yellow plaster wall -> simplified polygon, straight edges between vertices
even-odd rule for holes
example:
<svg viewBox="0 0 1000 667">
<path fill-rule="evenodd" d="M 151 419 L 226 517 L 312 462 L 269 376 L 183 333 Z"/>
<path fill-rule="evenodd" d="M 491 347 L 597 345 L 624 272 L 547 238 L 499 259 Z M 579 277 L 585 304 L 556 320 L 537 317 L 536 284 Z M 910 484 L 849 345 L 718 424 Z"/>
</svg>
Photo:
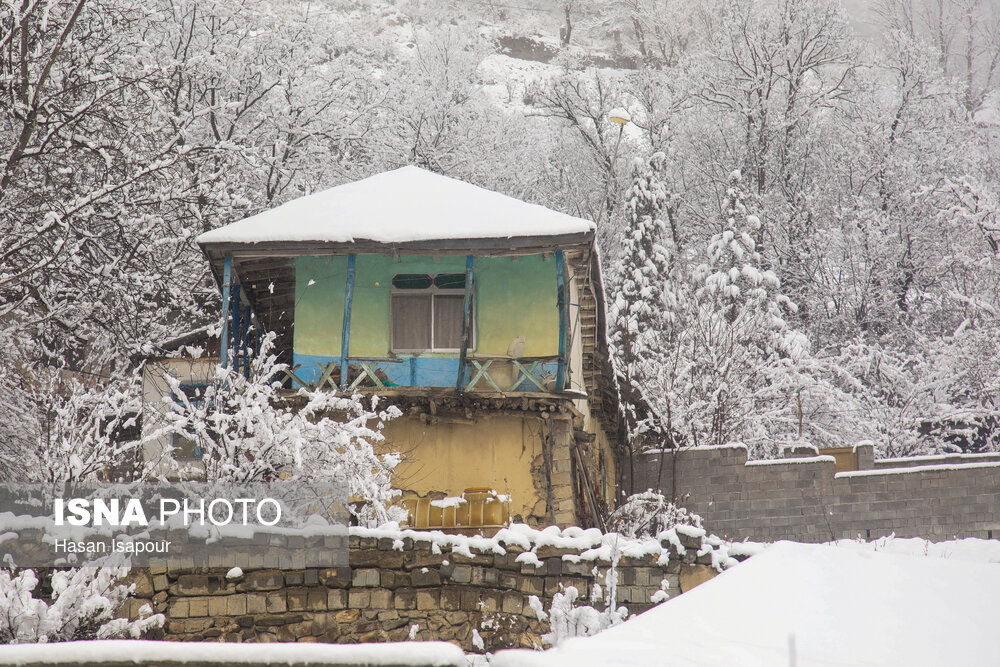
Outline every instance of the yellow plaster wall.
<svg viewBox="0 0 1000 667">
<path fill-rule="evenodd" d="M 384 432 L 387 440 L 380 446 L 385 451 L 399 451 L 405 456 L 395 472 L 393 484 L 396 488 L 422 496 L 437 492 L 450 496 L 459 496 L 466 488 L 487 487 L 511 496 L 511 515 L 529 516 L 539 499 L 531 473 L 533 461 L 541 454 L 540 419 L 502 415 L 479 417 L 475 422 L 453 421 L 442 418 L 426 425 L 419 417 L 404 416 L 387 423 Z"/>
<path fill-rule="evenodd" d="M 617 468 L 615 460 L 615 453 L 600 422 L 595 418 L 591 418 L 592 431 L 596 436 L 597 451 L 603 455 L 606 477 L 606 491 L 603 495 L 605 503 L 611 508 L 615 508 L 621 499 L 617 489 Z M 599 492 L 601 480 L 595 480 Z"/>
</svg>

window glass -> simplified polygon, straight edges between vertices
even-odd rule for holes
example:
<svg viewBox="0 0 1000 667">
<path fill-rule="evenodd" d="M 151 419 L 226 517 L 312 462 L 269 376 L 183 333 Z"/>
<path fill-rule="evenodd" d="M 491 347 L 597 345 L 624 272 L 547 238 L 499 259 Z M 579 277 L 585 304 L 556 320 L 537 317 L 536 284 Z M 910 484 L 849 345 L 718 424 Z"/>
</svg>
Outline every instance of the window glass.
<svg viewBox="0 0 1000 667">
<path fill-rule="evenodd" d="M 464 273 L 458 274 L 441 274 L 434 277 L 434 285 L 440 289 L 460 289 L 464 290 L 466 277 Z"/>
<path fill-rule="evenodd" d="M 431 276 L 424 274 L 398 274 L 393 277 L 392 282 L 393 287 L 400 289 L 425 289 L 430 288 L 432 284 L 432 280 Z"/>
<path fill-rule="evenodd" d="M 171 438 L 172 452 L 173 457 L 178 460 L 200 460 L 202 456 L 202 449 L 197 441 L 179 433 L 174 433 Z M 208 385 L 200 384 L 183 384 L 178 388 L 194 409 L 202 408 L 205 404 L 205 392 Z M 183 404 L 181 397 L 174 391 L 171 398 L 179 405 Z"/>
<path fill-rule="evenodd" d="M 392 345 L 394 350 L 426 350 L 431 349 L 431 314 L 432 298 L 430 294 L 416 294 L 412 295 L 393 295 L 391 299 Z"/>
<path fill-rule="evenodd" d="M 436 351 L 454 351 L 460 349 L 464 307 L 464 294 L 466 278 L 464 273 L 434 275 L 418 274 L 399 274 L 393 277 L 392 283 L 395 290 L 391 297 L 391 312 L 392 350 L 403 352 Z M 470 329 L 470 347 L 473 342 L 473 333 Z"/>
<path fill-rule="evenodd" d="M 434 298 L 434 348 L 439 349 L 460 349 L 461 341 L 462 322 L 464 313 L 464 295 L 446 295 L 436 294 Z"/>
</svg>

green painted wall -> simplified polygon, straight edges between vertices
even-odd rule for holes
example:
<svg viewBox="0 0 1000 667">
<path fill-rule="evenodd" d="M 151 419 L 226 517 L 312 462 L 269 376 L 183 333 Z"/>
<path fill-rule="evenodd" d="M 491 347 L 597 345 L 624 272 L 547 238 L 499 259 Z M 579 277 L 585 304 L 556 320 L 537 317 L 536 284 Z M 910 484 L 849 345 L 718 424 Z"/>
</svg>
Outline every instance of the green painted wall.
<svg viewBox="0 0 1000 667">
<path fill-rule="evenodd" d="M 511 340 L 518 335 L 526 336 L 524 356 L 545 356 L 558 354 L 558 318 L 554 259 L 544 260 L 540 254 L 516 258 L 477 258 L 474 263 L 477 340 L 476 351 L 485 354 L 505 354 Z M 404 256 L 398 259 L 384 255 L 359 255 L 356 262 L 355 290 L 352 309 L 350 352 L 351 356 L 384 357 L 390 349 L 389 302 L 392 276 L 401 273 L 462 273 L 465 268 L 465 257 L 441 257 Z M 339 356 L 347 269 L 346 257 L 300 257 L 295 260 L 296 280 L 294 347 L 297 354 Z"/>
<path fill-rule="evenodd" d="M 516 258 L 484 258 L 476 261 L 476 283 L 478 340 L 477 351 L 486 354 L 505 354 L 512 339 L 519 335 L 525 336 L 524 356 L 546 356 L 558 354 L 559 321 L 557 301 L 556 262 L 554 258 L 544 260 L 540 254 Z"/>
<path fill-rule="evenodd" d="M 295 259 L 295 275 L 294 352 L 299 353 L 339 356 L 340 352 L 347 267 L 347 257 L 300 257 Z"/>
</svg>

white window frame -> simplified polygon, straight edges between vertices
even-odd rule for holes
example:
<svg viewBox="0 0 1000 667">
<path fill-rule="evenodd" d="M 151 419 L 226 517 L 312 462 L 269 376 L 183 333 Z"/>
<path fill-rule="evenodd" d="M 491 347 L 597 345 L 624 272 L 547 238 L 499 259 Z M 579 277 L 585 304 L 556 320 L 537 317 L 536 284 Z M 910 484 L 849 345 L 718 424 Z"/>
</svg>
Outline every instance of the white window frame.
<svg viewBox="0 0 1000 667">
<path fill-rule="evenodd" d="M 435 323 L 434 319 L 435 311 L 434 300 L 436 295 L 447 296 L 465 296 L 465 289 L 438 288 L 434 283 L 434 279 L 441 275 L 457 275 L 464 272 L 456 272 L 452 271 L 438 274 L 396 274 L 400 275 L 428 275 L 432 282 L 431 287 L 420 289 L 412 289 L 396 288 L 390 281 L 390 310 L 389 314 L 390 348 L 391 353 L 410 354 L 433 353 L 460 353 L 460 348 L 442 348 L 434 347 L 434 339 Z M 424 349 L 409 349 L 396 347 L 393 338 L 394 329 L 392 300 L 398 296 L 427 296 L 431 296 L 430 307 L 430 325 L 431 347 Z M 476 347 L 476 340 L 477 328 L 475 324 L 475 284 L 470 294 L 470 304 L 472 311 L 470 319 L 471 333 L 468 351 L 474 351 Z"/>
</svg>

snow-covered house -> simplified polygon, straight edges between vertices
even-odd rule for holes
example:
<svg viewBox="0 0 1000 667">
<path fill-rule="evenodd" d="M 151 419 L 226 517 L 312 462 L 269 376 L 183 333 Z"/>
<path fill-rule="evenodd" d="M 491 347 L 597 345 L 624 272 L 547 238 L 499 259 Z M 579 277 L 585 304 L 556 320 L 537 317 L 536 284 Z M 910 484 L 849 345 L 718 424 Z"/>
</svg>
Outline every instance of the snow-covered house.
<svg viewBox="0 0 1000 667">
<path fill-rule="evenodd" d="M 231 314 L 222 332 L 223 357 L 239 367 L 253 351 L 247 331 L 275 331 L 280 357 L 290 365 L 289 390 L 304 386 L 333 391 L 376 393 L 400 407 L 404 415 L 386 424 L 387 448 L 405 456 L 394 477 L 417 527 L 461 528 L 497 525 L 507 517 L 536 524 L 597 524 L 600 508 L 613 502 L 620 451 L 617 422 L 617 395 L 608 359 L 603 297 L 593 223 L 410 166 L 309 195 L 198 237 L 222 289 L 224 309 Z"/>
</svg>

